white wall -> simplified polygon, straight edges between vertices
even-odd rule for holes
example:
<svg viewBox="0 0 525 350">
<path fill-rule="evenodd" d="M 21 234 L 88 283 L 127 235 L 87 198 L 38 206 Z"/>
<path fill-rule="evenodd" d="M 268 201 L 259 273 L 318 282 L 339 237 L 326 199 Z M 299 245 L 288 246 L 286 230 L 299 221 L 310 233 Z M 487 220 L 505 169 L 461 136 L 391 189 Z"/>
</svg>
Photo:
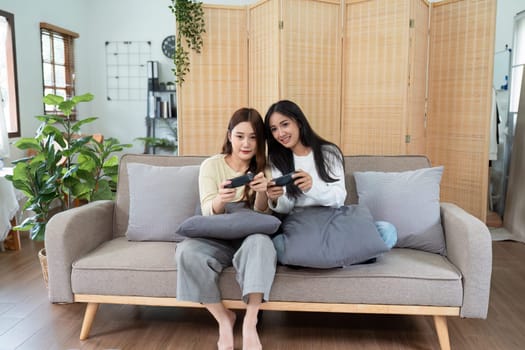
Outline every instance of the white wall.
<svg viewBox="0 0 525 350">
<path fill-rule="evenodd" d="M 106 101 L 105 41 L 152 41 L 151 59 L 159 61 L 159 74 L 161 82 L 174 81 L 172 72 L 173 64 L 171 60 L 163 55 L 161 49 L 162 39 L 175 33 L 175 22 L 174 17 L 169 8 L 171 0 L 82 0 L 89 4 L 87 33 L 89 52 L 87 52 L 89 67 L 89 89 L 96 97 L 96 103 L 92 103 L 92 108 L 93 115 L 101 118 L 91 125 L 92 132 L 100 132 L 107 136 L 117 137 L 123 143 L 133 143 L 134 147 L 126 152 L 143 153 L 143 144 L 133 139 L 146 136 L 145 117 L 147 112 L 146 99 L 138 101 Z M 241 5 L 254 1 L 231 0 L 229 1 L 203 1 L 207 3 Z"/>
<path fill-rule="evenodd" d="M 171 72 L 172 62 L 162 54 L 160 46 L 162 41 L 166 36 L 174 33 L 174 17 L 169 9 L 170 0 L 26 0 L 0 0 L 0 9 L 14 13 L 17 52 L 18 80 L 22 136 L 31 138 L 38 123 L 33 117 L 43 113 L 42 98 L 43 93 L 41 84 L 42 80 L 39 35 L 39 22 L 47 22 L 77 32 L 80 36 L 76 43 L 76 68 L 77 94 L 92 92 L 95 96 L 95 100 L 79 108 L 80 118 L 93 115 L 100 118 L 82 132 L 101 132 L 107 137 L 116 137 L 122 142 L 135 144 L 129 152 L 143 153 L 143 146 L 134 139 L 145 135 L 146 100 L 136 101 L 106 101 L 106 82 L 105 41 L 152 41 L 151 59 L 160 61 L 161 81 L 172 80 Z M 505 44 L 512 45 L 512 20 L 514 15 L 525 8 L 525 0 L 499 0 L 497 7 L 496 42 L 496 51 L 503 49 Z M 503 78 L 508 70 L 508 59 L 503 61 L 495 55 L 494 77 L 496 88 L 503 83 Z M 205 3 L 216 4 L 243 5 L 253 3 L 257 0 L 206 0 Z M 21 157 L 21 152 L 12 147 L 11 152 L 11 160 Z"/>
<path fill-rule="evenodd" d="M 509 74 L 509 53 L 497 53 L 500 51 L 504 50 L 506 44 L 511 49 L 513 45 L 513 30 L 514 16 L 525 9 L 525 0 L 498 0 L 497 5 L 496 23 L 495 44 L 494 71 L 494 85 L 496 89 L 500 88 L 505 82 L 504 76 Z"/>
<path fill-rule="evenodd" d="M 15 33 L 19 102 L 19 110 L 21 122 L 21 130 L 22 136 L 32 136 L 39 122 L 33 117 L 43 113 L 42 95 L 43 97 L 39 22 L 48 22 L 81 34 L 79 44 L 80 48 L 87 39 L 82 35 L 84 31 L 85 15 L 88 2 L 76 2 L 65 0 L 30 1 L 0 0 L 0 8 L 15 15 Z M 85 58 L 80 55 L 78 62 L 78 71 L 81 76 L 85 66 Z M 22 152 L 11 146 L 11 159 L 16 159 L 22 156 Z M 80 81 L 78 89 L 80 90 L 89 88 Z"/>
<path fill-rule="evenodd" d="M 175 30 L 174 17 L 168 7 L 172 3 L 168 0 L 147 1 L 143 0 L 83 0 L 89 4 L 88 23 L 86 28 L 87 50 L 84 54 L 87 58 L 88 66 L 87 76 L 78 78 L 88 80 L 89 91 L 95 95 L 95 101 L 91 103 L 93 115 L 100 119 L 89 125 L 88 132 L 101 132 L 107 137 L 115 137 L 125 143 L 134 143 L 134 148 L 126 151 L 137 153 L 142 153 L 144 146 L 134 138 L 145 136 L 146 95 L 140 100 L 107 100 L 106 81 L 106 58 L 105 41 L 151 41 L 151 59 L 160 62 L 161 81 L 173 80 L 171 73 L 172 61 L 161 53 L 161 42 L 166 36 L 174 34 Z M 148 84 L 146 79 L 143 84 Z"/>
</svg>

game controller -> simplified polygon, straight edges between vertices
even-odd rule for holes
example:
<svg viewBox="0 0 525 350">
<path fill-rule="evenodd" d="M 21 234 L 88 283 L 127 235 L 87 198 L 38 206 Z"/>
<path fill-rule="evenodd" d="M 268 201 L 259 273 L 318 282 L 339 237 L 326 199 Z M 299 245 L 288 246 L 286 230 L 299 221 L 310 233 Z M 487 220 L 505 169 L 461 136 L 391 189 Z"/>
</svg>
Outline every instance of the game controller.
<svg viewBox="0 0 525 350">
<path fill-rule="evenodd" d="M 230 179 L 231 183 L 224 186 L 224 188 L 234 188 L 242 186 L 252 181 L 254 177 L 253 173 L 247 173 L 247 174 L 237 177 Z"/>
<path fill-rule="evenodd" d="M 296 172 L 292 172 L 287 174 L 286 174 L 279 177 L 271 180 L 275 185 L 273 186 L 284 186 L 290 183 L 294 180 L 292 176 Z"/>
</svg>

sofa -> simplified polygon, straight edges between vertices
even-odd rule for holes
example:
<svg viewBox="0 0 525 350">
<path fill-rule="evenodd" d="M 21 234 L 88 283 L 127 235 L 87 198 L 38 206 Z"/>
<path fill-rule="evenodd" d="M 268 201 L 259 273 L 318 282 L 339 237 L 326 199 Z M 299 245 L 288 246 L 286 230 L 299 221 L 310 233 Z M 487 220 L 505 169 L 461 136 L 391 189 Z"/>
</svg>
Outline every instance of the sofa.
<svg viewBox="0 0 525 350">
<path fill-rule="evenodd" d="M 396 247 L 377 258 L 377 262 L 332 269 L 292 268 L 287 266 L 278 266 L 269 301 L 261 305 L 264 310 L 417 315 L 432 315 L 441 349 L 450 349 L 446 317 L 485 318 L 488 310 L 492 257 L 490 234 L 485 224 L 453 203 L 438 202 L 438 216 L 441 220 L 446 248 L 446 254 L 437 254 L 415 249 Z M 125 155 L 121 158 L 116 199 L 112 201 L 98 201 L 54 215 L 47 225 L 45 243 L 48 258 L 49 298 L 52 303 L 87 303 L 80 339 L 87 339 L 100 304 L 120 304 L 187 307 L 203 307 L 199 304 L 176 300 L 177 267 L 174 259 L 177 242 L 157 241 L 132 241 L 127 239 L 126 233 L 130 217 L 130 182 L 127 170 L 130 164 L 145 164 L 154 167 L 187 167 L 197 178 L 198 166 L 205 157 L 185 157 L 150 155 Z M 423 156 L 345 156 L 347 204 L 358 203 L 354 173 L 366 171 L 389 172 L 401 172 L 431 167 L 429 160 Z M 230 266 L 220 276 L 220 286 L 225 304 L 232 309 L 244 308 L 234 270 Z M 176 206 L 193 206 L 198 200 L 197 181 L 189 189 L 193 200 L 181 201 Z M 179 180 L 174 178 L 171 185 L 177 186 Z M 184 208 L 186 212 L 193 212 L 195 208 Z M 151 184 L 156 185 L 156 178 L 150 178 Z M 159 194 L 165 189 L 156 186 Z"/>
</svg>

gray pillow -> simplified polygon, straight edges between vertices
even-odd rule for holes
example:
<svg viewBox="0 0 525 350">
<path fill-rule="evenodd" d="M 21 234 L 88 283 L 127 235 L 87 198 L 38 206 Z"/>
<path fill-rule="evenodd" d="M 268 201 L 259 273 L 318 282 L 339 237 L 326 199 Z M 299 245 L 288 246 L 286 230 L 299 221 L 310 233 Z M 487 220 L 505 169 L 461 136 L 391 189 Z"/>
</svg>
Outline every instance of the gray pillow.
<svg viewBox="0 0 525 350">
<path fill-rule="evenodd" d="M 128 240 L 139 241 L 181 241 L 184 237 L 175 234 L 176 229 L 182 221 L 194 214 L 194 209 L 199 200 L 198 183 L 199 166 L 165 167 L 130 162 L 127 166 L 129 181 L 129 195 L 130 199 L 128 228 L 126 234 Z"/>
<path fill-rule="evenodd" d="M 184 220 L 180 225 L 176 231 L 177 234 L 187 237 L 201 237 L 223 239 L 231 240 L 232 239 L 242 238 L 254 233 L 274 234 L 282 223 L 279 219 L 271 215 L 267 214 L 259 213 L 249 209 L 237 209 L 233 212 L 228 212 L 224 214 L 219 214 L 207 216 L 196 215 Z"/>
<path fill-rule="evenodd" d="M 386 221 L 391 223 L 396 227 L 398 234 L 397 247 L 412 248 L 435 253 L 445 254 L 445 243 L 440 214 L 440 182 L 443 171 L 443 166 L 427 168 L 403 172 L 355 172 L 354 175 L 360 204 L 367 205 L 376 221 Z"/>
<path fill-rule="evenodd" d="M 282 243 L 278 253 L 279 261 L 283 264 L 317 268 L 329 268 L 347 266 L 365 261 L 376 257 L 389 250 L 379 234 L 369 211 L 365 206 L 357 205 L 349 205 L 338 208 L 324 207 L 311 207 L 297 208 L 283 220 L 282 229 L 283 234 L 278 236 Z"/>
</svg>

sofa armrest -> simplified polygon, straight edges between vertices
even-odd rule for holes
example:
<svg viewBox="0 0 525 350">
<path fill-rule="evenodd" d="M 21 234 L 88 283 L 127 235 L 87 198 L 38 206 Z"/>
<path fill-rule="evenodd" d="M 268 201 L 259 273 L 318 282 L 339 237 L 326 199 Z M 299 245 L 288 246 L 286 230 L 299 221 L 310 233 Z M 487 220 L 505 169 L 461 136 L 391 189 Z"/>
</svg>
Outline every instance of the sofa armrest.
<svg viewBox="0 0 525 350">
<path fill-rule="evenodd" d="M 74 302 L 71 284 L 72 263 L 104 242 L 112 239 L 113 233 L 114 202 L 108 200 L 92 202 L 83 206 L 61 212 L 52 217 L 46 226 L 45 245 L 48 264 L 49 284 L 49 301 L 54 302 Z"/>
<path fill-rule="evenodd" d="M 453 203 L 441 203 L 441 216 L 446 240 L 447 258 L 462 272 L 463 292 L 463 302 L 460 313 L 460 317 L 479 318 L 486 318 L 488 310 L 492 264 L 492 244 L 490 232 L 485 224 L 475 217 Z"/>
</svg>

